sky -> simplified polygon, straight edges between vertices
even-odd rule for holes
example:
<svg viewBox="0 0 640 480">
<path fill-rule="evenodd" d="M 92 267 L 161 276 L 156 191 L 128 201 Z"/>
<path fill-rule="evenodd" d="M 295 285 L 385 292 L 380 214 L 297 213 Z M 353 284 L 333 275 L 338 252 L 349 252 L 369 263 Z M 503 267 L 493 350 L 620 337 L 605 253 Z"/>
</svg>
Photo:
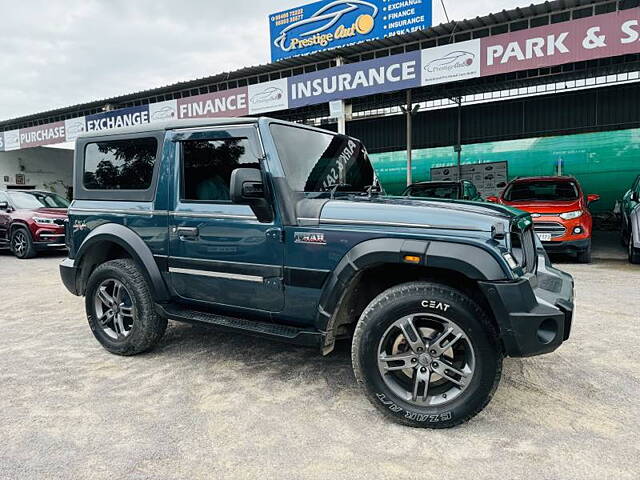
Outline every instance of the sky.
<svg viewBox="0 0 640 480">
<path fill-rule="evenodd" d="M 0 0 L 0 120 L 4 120 L 208 76 L 249 66 L 270 63 L 268 14 L 311 2 L 303 0 L 174 0 L 22 0 Z M 461 20 L 530 4 L 532 0 L 444 0 L 450 19 Z M 434 24 L 445 22 L 445 16 L 439 0 L 434 0 Z"/>
</svg>

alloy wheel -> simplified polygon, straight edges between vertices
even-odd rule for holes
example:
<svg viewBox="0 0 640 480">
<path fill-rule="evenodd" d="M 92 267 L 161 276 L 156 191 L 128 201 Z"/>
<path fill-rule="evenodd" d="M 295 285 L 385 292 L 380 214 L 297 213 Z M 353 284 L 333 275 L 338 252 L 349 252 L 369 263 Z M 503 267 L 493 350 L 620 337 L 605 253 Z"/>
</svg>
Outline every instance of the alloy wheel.
<svg viewBox="0 0 640 480">
<path fill-rule="evenodd" d="M 94 296 L 95 311 L 98 323 L 106 334 L 114 340 L 122 340 L 130 334 L 133 327 L 135 315 L 135 309 L 131 295 L 123 283 L 115 279 L 107 279 L 102 282 L 96 290 Z"/>
<path fill-rule="evenodd" d="M 440 406 L 453 401 L 463 393 L 469 385 L 474 374 L 476 362 L 472 343 L 464 331 L 452 321 L 441 316 L 426 314 L 414 314 L 403 317 L 392 324 L 383 335 L 378 347 L 378 368 L 384 382 L 399 397 L 412 404 L 420 406 Z"/>
<path fill-rule="evenodd" d="M 25 233 L 20 230 L 14 234 L 13 239 L 12 247 L 15 254 L 19 257 L 23 257 L 27 251 L 28 245 L 28 240 Z"/>
</svg>

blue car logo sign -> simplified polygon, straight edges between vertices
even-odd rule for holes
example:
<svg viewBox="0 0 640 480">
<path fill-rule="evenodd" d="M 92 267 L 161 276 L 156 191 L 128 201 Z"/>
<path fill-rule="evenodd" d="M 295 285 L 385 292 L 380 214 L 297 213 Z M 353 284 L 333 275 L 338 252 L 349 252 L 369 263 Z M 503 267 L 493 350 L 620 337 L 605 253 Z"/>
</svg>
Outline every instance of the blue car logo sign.
<svg viewBox="0 0 640 480">
<path fill-rule="evenodd" d="M 378 5 L 362 0 L 336 0 L 323 6 L 309 17 L 290 24 L 282 30 L 274 40 L 274 46 L 285 52 L 289 52 L 315 46 L 326 47 L 335 41 L 351 39 L 355 42 L 358 35 L 367 35 L 374 29 L 379 10 Z M 352 18 L 356 13 L 360 13 L 353 23 L 345 24 L 344 18 L 348 15 Z"/>
</svg>

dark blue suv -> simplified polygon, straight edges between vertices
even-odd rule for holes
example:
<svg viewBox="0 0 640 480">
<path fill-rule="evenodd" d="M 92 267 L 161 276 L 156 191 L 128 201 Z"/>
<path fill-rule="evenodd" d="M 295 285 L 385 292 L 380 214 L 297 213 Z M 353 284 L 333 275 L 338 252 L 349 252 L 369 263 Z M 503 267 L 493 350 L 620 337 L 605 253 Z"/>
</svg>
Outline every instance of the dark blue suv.
<svg viewBox="0 0 640 480">
<path fill-rule="evenodd" d="M 362 143 L 350 137 L 279 120 L 243 118 L 172 122 L 90 134 L 77 139 L 74 190 L 67 231 L 69 257 L 61 265 L 62 281 L 73 294 L 85 297 L 89 325 L 100 343 L 113 354 L 132 355 L 151 349 L 162 337 L 169 319 L 208 324 L 229 330 L 318 347 L 327 355 L 339 339 L 351 339 L 354 372 L 369 399 L 381 411 L 404 425 L 439 428 L 450 427 L 470 419 L 487 404 L 499 383 L 504 356 L 529 356 L 552 352 L 569 336 L 573 309 L 573 278 L 552 267 L 535 236 L 530 215 L 501 205 L 385 197 Z"/>
</svg>

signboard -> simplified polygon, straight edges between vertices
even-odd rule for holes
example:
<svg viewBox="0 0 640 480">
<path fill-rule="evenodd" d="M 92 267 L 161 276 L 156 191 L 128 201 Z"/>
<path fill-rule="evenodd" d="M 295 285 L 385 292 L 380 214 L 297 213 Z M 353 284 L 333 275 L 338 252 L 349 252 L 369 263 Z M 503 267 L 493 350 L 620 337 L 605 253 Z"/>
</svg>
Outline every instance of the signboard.
<svg viewBox="0 0 640 480">
<path fill-rule="evenodd" d="M 177 100 L 178 118 L 182 119 L 191 118 L 201 118 L 232 117 L 248 115 L 249 112 L 247 103 L 248 91 L 247 87 L 232 89 L 218 92 L 183 98 Z"/>
<path fill-rule="evenodd" d="M 387 92 L 420 86 L 420 52 L 416 51 L 332 68 L 293 77 L 289 79 L 289 102 L 290 108 L 294 108 L 337 100 Z"/>
<path fill-rule="evenodd" d="M 422 86 L 458 81 L 480 77 L 481 71 L 481 45 L 479 40 L 473 40 L 422 50 Z"/>
<path fill-rule="evenodd" d="M 141 106 L 133 107 L 111 111 L 90 115 L 86 117 L 86 130 L 87 132 L 134 126 L 149 123 L 149 106 Z"/>
<path fill-rule="evenodd" d="M 65 142 L 65 125 L 64 121 L 58 122 L 44 125 L 21 129 L 19 134 L 20 144 L 20 148 L 27 148 Z"/>
<path fill-rule="evenodd" d="M 55 124 L 5 132 L 0 138 L 0 150 L 10 150 L 75 140 L 80 133 L 176 119 L 227 117 L 266 114 L 270 112 L 431 85 L 562 64 L 615 56 L 640 53 L 640 8 L 627 10 L 525 30 L 355 63 L 239 88 L 96 114 Z M 419 0 L 363 2 L 351 1 L 318 2 L 323 6 L 334 5 L 325 12 L 333 22 L 332 29 L 336 29 L 357 10 L 335 16 L 330 15 L 336 5 L 364 8 L 365 4 L 376 7 L 383 21 L 400 21 L 396 14 L 407 13 L 403 18 L 409 18 L 414 9 L 426 8 L 427 3 Z M 306 16 L 307 9 L 318 8 L 318 3 L 298 9 L 299 22 Z M 291 20 L 294 15 L 282 17 Z M 285 37 L 291 39 L 290 30 Z"/>
<path fill-rule="evenodd" d="M 468 180 L 474 184 L 483 198 L 490 196 L 498 196 L 504 189 L 508 182 L 508 163 L 503 161 L 501 162 L 496 162 L 472 164 L 462 164 L 460 170 L 460 175 L 462 180 Z M 431 181 L 454 181 L 458 180 L 458 170 L 457 166 L 441 167 L 431 168 Z"/>
<path fill-rule="evenodd" d="M 0 152 L 4 151 L 4 133 L 2 132 L 0 132 Z"/>
<path fill-rule="evenodd" d="M 5 151 L 17 150 L 21 148 L 19 130 L 14 130 L 4 132 L 4 147 Z"/>
<path fill-rule="evenodd" d="M 640 52 L 640 8 L 634 8 L 626 10 L 510 33 L 482 39 L 483 63 L 480 75 L 485 76 L 537 68 L 549 67 L 567 63 L 584 61 L 627 54 L 634 54 Z"/>
<path fill-rule="evenodd" d="M 272 62 L 298 55 L 305 55 L 320 51 L 391 36 L 400 35 L 430 27 L 432 20 L 432 0 L 400 0 L 396 1 L 378 0 L 324 0 L 270 15 L 271 51 Z"/>
</svg>

